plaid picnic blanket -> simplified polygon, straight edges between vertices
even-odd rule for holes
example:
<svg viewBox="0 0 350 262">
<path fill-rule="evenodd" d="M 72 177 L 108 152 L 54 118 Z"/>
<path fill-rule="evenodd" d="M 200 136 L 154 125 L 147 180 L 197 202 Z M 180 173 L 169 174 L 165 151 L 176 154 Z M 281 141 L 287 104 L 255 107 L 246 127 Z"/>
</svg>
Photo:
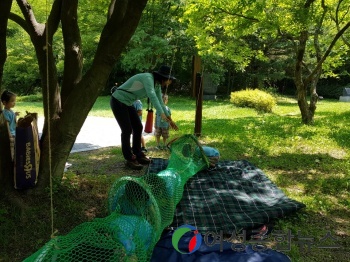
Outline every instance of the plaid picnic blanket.
<svg viewBox="0 0 350 262">
<path fill-rule="evenodd" d="M 294 213 L 306 205 L 289 198 L 273 183 L 269 179 L 262 171 L 246 160 L 240 160 L 238 161 L 219 161 L 215 168 L 200 171 L 187 181 L 184 188 L 183 197 L 177 206 L 171 227 L 177 228 L 179 226 L 186 224 L 193 225 L 201 232 L 214 232 L 219 233 L 221 229 L 226 234 L 257 228 L 270 222 L 276 219 L 284 217 Z M 168 160 L 157 158 L 152 161 L 148 171 L 155 174 L 162 170 L 166 169 Z"/>
</svg>

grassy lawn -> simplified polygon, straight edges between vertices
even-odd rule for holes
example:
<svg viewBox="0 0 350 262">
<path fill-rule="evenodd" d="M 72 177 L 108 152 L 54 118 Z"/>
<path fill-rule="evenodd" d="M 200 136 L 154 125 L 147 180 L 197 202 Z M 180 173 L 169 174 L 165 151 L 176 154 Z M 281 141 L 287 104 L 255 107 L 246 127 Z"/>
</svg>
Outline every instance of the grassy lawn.
<svg viewBox="0 0 350 262">
<path fill-rule="evenodd" d="M 350 112 L 350 103 L 339 102 L 335 100 L 322 100 L 317 105 L 315 124 L 310 126 L 302 125 L 300 112 L 295 98 L 279 97 L 277 105 L 270 114 L 260 114 L 252 109 L 235 107 L 227 100 L 203 101 L 203 116 L 200 140 L 203 144 L 219 149 L 222 160 L 248 160 L 263 171 L 287 196 L 305 204 L 306 208 L 296 214 L 277 221 L 273 230 L 280 230 L 286 233 L 289 229 L 293 235 L 314 238 L 315 244 L 310 249 L 298 247 L 298 241 L 292 241 L 291 250 L 283 252 L 294 261 L 350 261 L 350 130 L 349 126 Z M 54 183 L 54 223 L 59 235 L 65 234 L 82 222 L 107 215 L 106 201 L 108 189 L 117 178 L 126 175 L 141 175 L 142 171 L 132 173 L 125 169 L 119 146 L 92 151 L 71 154 L 68 161 L 73 164 L 64 177 L 64 181 Z M 20 261 L 31 254 L 47 242 L 50 236 L 50 211 L 48 194 L 47 199 L 39 199 L 33 209 L 32 217 L 22 217 L 19 211 L 13 208 L 6 208 L 0 201 L 0 235 L 5 236 L 0 239 L 0 261 Z M 179 126 L 179 132 L 171 131 L 171 138 L 190 133 L 194 133 L 195 101 L 189 98 L 169 96 L 169 104 L 173 118 Z M 100 97 L 90 113 L 91 116 L 113 117 L 109 105 L 109 97 Z M 24 115 L 25 111 L 37 112 L 42 115 L 41 103 L 19 100 L 14 110 Z M 328 232 L 338 240 L 337 245 L 341 248 L 316 248 Z M 153 157 L 167 157 L 166 153 L 150 149 L 149 155 Z M 151 148 L 155 146 L 155 141 L 151 138 L 146 145 Z M 336 244 L 332 240 L 327 246 Z M 277 243 L 271 243 L 272 249 Z"/>
</svg>

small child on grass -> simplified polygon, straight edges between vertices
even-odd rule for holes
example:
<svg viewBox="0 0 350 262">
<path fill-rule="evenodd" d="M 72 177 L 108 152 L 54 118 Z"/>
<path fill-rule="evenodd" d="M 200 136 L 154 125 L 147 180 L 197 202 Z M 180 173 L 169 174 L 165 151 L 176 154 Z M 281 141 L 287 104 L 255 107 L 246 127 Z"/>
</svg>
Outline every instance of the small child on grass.
<svg viewBox="0 0 350 262">
<path fill-rule="evenodd" d="M 155 125 L 155 136 L 157 144 L 157 148 L 160 149 L 166 149 L 166 144 L 167 140 L 169 137 L 169 123 L 163 120 L 158 112 L 156 112 Z M 171 118 L 171 111 L 169 107 L 167 106 L 168 102 L 168 95 L 165 94 L 162 96 L 164 104 L 169 115 Z M 163 146 L 161 146 L 160 141 L 161 136 L 163 139 Z"/>
<path fill-rule="evenodd" d="M 2 113 L 4 117 L 9 124 L 11 150 L 12 158 L 14 155 L 14 147 L 16 131 L 16 118 L 19 114 L 19 112 L 15 112 L 11 109 L 15 107 L 16 101 L 16 94 L 10 91 L 6 90 L 1 94 L 1 101 L 4 107 Z"/>
</svg>

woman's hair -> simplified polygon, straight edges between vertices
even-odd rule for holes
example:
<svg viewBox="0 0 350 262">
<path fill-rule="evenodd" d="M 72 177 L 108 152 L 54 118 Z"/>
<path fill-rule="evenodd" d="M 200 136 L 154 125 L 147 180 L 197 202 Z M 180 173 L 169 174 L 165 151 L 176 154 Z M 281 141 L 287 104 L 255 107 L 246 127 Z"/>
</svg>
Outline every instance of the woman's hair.
<svg viewBox="0 0 350 262">
<path fill-rule="evenodd" d="M 167 94 L 163 94 L 162 97 L 163 101 L 168 100 L 168 95 Z"/>
<path fill-rule="evenodd" d="M 5 102 L 9 102 L 10 101 L 11 97 L 16 96 L 16 94 L 10 91 L 6 90 L 1 94 L 1 101 Z"/>
<path fill-rule="evenodd" d="M 153 73 L 154 79 L 156 81 L 161 83 L 163 80 L 168 80 L 168 78 L 160 75 L 156 73 Z"/>
</svg>

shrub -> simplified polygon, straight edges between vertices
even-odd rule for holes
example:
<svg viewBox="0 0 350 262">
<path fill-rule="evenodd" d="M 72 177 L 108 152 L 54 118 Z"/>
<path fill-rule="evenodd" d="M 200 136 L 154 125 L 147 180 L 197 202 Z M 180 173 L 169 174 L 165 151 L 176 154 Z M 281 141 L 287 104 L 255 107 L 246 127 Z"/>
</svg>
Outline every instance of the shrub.
<svg viewBox="0 0 350 262">
<path fill-rule="evenodd" d="M 17 102 L 42 102 L 43 98 L 42 99 L 42 94 L 40 93 L 38 93 L 36 94 L 24 96 L 18 96 L 17 98 Z"/>
<path fill-rule="evenodd" d="M 260 90 L 256 89 L 252 90 L 253 89 L 249 89 L 245 90 L 233 92 L 232 91 L 230 100 L 235 106 L 240 107 L 246 107 L 253 108 L 260 112 L 265 112 L 267 113 L 272 112 L 272 108 L 276 105 L 276 99 L 271 95 L 270 94 Z"/>
</svg>

